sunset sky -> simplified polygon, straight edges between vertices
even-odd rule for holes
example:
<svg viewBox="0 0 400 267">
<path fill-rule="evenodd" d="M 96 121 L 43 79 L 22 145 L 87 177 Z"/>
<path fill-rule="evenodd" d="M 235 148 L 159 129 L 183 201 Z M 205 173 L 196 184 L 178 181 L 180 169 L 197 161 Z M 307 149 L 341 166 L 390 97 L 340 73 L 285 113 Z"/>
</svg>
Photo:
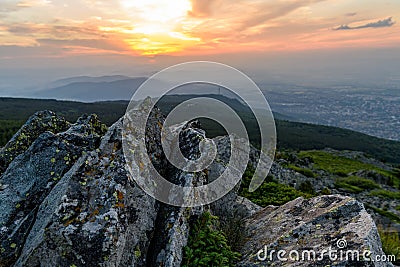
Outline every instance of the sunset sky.
<svg viewBox="0 0 400 267">
<path fill-rule="evenodd" d="M 37 66 L 42 68 L 63 65 L 71 66 L 79 61 L 67 61 L 72 59 L 96 57 L 96 64 L 107 64 L 109 57 L 114 58 L 113 64 L 119 62 L 115 58 L 127 59 L 144 64 L 156 64 L 168 58 L 192 58 L 201 59 L 223 54 L 233 57 L 240 53 L 255 55 L 266 53 L 291 53 L 313 51 L 337 51 L 345 49 L 395 49 L 400 47 L 400 0 L 394 0 L 200 0 L 71 0 L 67 1 L 53 0 L 0 0 L 0 69 L 6 69 Z"/>
</svg>

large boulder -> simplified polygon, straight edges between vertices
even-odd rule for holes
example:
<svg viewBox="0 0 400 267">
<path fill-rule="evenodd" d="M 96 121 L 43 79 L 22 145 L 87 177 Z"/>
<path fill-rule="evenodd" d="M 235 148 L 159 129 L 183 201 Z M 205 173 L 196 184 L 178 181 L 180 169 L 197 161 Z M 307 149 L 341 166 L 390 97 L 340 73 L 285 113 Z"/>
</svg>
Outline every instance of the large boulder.
<svg viewBox="0 0 400 267">
<path fill-rule="evenodd" d="M 20 129 L 5 146 L 4 148 L 0 149 L 0 176 L 7 168 L 10 163 L 19 155 L 28 149 L 33 142 L 44 132 L 49 131 L 55 134 L 66 130 L 70 127 L 70 123 L 63 118 L 50 111 L 39 111 L 30 117 L 24 125 Z"/>
<path fill-rule="evenodd" d="M 299 198 L 279 207 L 269 206 L 245 220 L 246 241 L 241 250 L 243 257 L 238 266 L 393 266 L 389 263 L 381 262 L 363 261 L 364 254 L 374 260 L 377 255 L 384 255 L 376 225 L 361 203 L 352 198 L 339 195 L 332 195 L 328 196 L 321 196 L 310 199 Z M 360 261 L 352 257 L 358 253 Z M 329 256 L 328 251 L 332 251 L 332 255 L 338 259 Z M 280 249 L 286 253 L 281 252 L 279 260 L 278 256 Z M 311 252 L 311 259 L 307 258 Z M 313 256 L 314 251 L 316 256 Z"/>
<path fill-rule="evenodd" d="M 133 181 L 125 169 L 125 161 L 122 149 L 122 119 L 112 126 L 102 139 L 100 147 L 95 151 L 90 152 L 83 156 L 61 180 L 40 206 L 35 223 L 26 241 L 21 254 L 15 266 L 145 266 L 148 248 L 154 227 L 158 207 L 155 200 L 142 191 Z"/>
<path fill-rule="evenodd" d="M 16 260 L 22 248 L 29 231 L 36 219 L 39 207 L 49 193 L 58 182 L 82 154 L 94 149 L 99 145 L 101 136 L 104 134 L 105 127 L 96 128 L 91 125 L 102 125 L 97 119 L 95 115 L 81 117 L 71 128 L 66 131 L 56 134 L 47 131 L 38 136 L 25 152 L 23 152 L 12 161 L 0 179 L 3 189 L 0 193 L 0 240 L 1 244 L 0 257 L 0 266 L 8 266 Z M 19 131 L 15 138 L 21 134 L 31 126 L 34 128 L 35 123 L 32 122 L 37 116 L 30 119 L 23 129 Z M 53 125 L 57 125 L 57 120 L 50 119 L 49 124 Z M 24 142 L 24 146 L 30 144 L 27 138 Z M 12 150 L 16 153 L 20 150 Z"/>
</svg>

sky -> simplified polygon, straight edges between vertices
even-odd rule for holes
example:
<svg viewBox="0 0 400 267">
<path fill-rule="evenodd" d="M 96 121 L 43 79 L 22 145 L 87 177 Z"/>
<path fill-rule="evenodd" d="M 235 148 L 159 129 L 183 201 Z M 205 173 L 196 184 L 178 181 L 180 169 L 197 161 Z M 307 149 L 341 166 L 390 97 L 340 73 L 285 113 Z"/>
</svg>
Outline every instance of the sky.
<svg viewBox="0 0 400 267">
<path fill-rule="evenodd" d="M 143 76 L 173 64 L 193 60 L 212 60 L 232 65 L 262 77 L 265 70 L 276 76 L 307 73 L 303 66 L 313 73 L 326 69 L 324 76 L 337 73 L 343 75 L 355 69 L 367 78 L 371 72 L 390 72 L 389 76 L 397 79 L 400 50 L 400 1 L 396 0 L 202 0 L 103 0 L 0 0 L 0 90 L 8 90 L 57 78 L 78 75 L 92 75 L 121 74 Z M 376 68 L 368 65 L 375 64 Z"/>
</svg>

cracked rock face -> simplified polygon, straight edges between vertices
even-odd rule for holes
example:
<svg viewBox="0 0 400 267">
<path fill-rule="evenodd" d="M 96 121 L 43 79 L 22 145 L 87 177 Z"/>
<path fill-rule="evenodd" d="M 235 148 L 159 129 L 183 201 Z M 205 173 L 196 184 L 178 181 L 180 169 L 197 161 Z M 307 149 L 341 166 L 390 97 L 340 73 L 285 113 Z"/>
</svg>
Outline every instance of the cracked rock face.
<svg viewBox="0 0 400 267">
<path fill-rule="evenodd" d="M 155 230 L 154 234 L 154 238 L 151 244 L 150 249 L 154 252 L 147 258 L 149 259 L 148 266 L 160 266 L 167 267 L 180 266 L 183 258 L 183 248 L 187 245 L 190 227 L 190 221 L 194 219 L 203 212 L 203 207 L 193 208 L 175 207 L 164 204 L 161 204 L 156 224 L 158 226 Z M 199 140 L 205 139 L 205 132 L 195 128 L 196 124 L 188 124 L 186 128 L 180 133 L 180 143 L 185 145 L 180 147 L 183 154 L 190 159 L 194 159 L 200 155 L 198 147 Z M 170 181 L 181 186 L 196 186 L 203 185 L 206 181 L 206 175 L 203 171 L 195 174 L 176 170 L 168 174 L 176 173 L 169 177 Z"/>
<path fill-rule="evenodd" d="M 0 263 L 5 266 L 15 261 L 21 250 L 29 231 L 36 219 L 39 207 L 47 195 L 75 162 L 84 152 L 95 148 L 104 132 L 94 128 L 88 122 L 101 123 L 92 115 L 81 119 L 67 131 L 57 134 L 47 131 L 39 135 L 26 151 L 22 151 L 29 142 L 28 137 L 21 147 L 13 150 L 14 153 L 21 152 L 11 163 L 0 179 L 1 183 L 5 188 L 0 192 L 0 215 L 1 259 Z M 15 141 L 28 129 L 36 129 L 37 125 L 49 125 L 53 127 L 64 120 L 59 120 L 50 113 L 38 113 L 29 120 L 6 147 L 14 147 Z M 39 132 L 34 132 L 29 136 L 33 136 Z M 39 118 L 43 118 L 44 122 L 40 122 Z"/>
<path fill-rule="evenodd" d="M 10 163 L 19 155 L 29 148 L 32 143 L 44 132 L 49 131 L 55 134 L 66 130 L 70 127 L 70 123 L 63 118 L 50 111 L 40 111 L 31 116 L 25 124 L 21 128 L 6 145 L 4 148 L 0 149 L 0 175 L 4 172 Z"/>
<path fill-rule="evenodd" d="M 122 151 L 121 130 L 121 120 L 111 127 L 107 134 L 102 139 L 100 147 L 95 151 L 89 152 L 76 163 L 69 173 L 65 175 L 40 206 L 37 219 L 27 240 L 16 266 L 35 266 L 39 264 L 46 266 L 144 266 L 150 235 L 152 231 L 157 211 L 156 203 L 131 181 L 125 169 L 125 163 Z"/>
<path fill-rule="evenodd" d="M 339 255 L 337 260 L 331 260 L 327 253 L 319 261 L 307 261 L 307 253 L 304 260 L 289 260 L 288 254 L 293 250 L 297 251 L 302 259 L 302 252 L 306 250 L 315 250 L 318 259 L 322 251 L 331 249 L 340 251 L 358 251 L 362 260 L 363 251 L 368 251 L 372 258 L 378 255 L 384 255 L 380 245 L 381 244 L 377 229 L 371 217 L 366 211 L 361 203 L 352 198 L 338 195 L 322 196 L 309 199 L 298 198 L 280 207 L 269 206 L 245 220 L 245 228 L 248 240 L 242 248 L 243 259 L 238 266 L 349 266 L 393 266 L 389 263 L 356 262 L 345 258 L 341 260 Z M 287 262 L 278 261 L 277 252 L 270 258 L 269 256 L 274 249 L 275 253 L 280 250 L 286 251 Z M 256 253 L 263 250 L 259 257 Z M 295 253 L 292 258 L 297 258 Z M 343 248 L 338 247 L 340 243 Z"/>
</svg>

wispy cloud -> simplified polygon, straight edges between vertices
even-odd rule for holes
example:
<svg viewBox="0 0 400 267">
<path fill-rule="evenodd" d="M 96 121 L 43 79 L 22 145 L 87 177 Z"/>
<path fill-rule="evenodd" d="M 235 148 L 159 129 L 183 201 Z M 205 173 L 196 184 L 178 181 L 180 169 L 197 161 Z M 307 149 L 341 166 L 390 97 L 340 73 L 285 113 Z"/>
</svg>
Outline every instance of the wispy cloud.
<svg viewBox="0 0 400 267">
<path fill-rule="evenodd" d="M 44 6 L 48 5 L 52 3 L 50 0 L 25 0 L 21 1 L 11 0 L 2 0 L 0 6 L 0 13 L 14 12 L 24 8 L 26 8 L 38 6 Z"/>
<path fill-rule="evenodd" d="M 268 1 L 255 0 L 257 1 L 239 0 L 234 1 L 228 0 L 191 0 L 192 4 L 192 11 L 188 13 L 195 17 L 200 17 L 204 18 L 203 22 L 210 26 L 212 22 L 220 25 L 230 23 L 226 26 L 231 26 L 238 27 L 237 30 L 250 27 L 261 25 L 275 19 L 285 16 L 298 9 L 320 2 L 327 1 L 325 0 L 300 0 L 286 1 L 282 0 Z"/>
<path fill-rule="evenodd" d="M 1 4 L 0 5 L 0 13 L 4 13 L 11 12 L 18 10 L 19 8 L 15 2 L 16 1 L 8 0 L 3 0 Z"/>
<path fill-rule="evenodd" d="M 350 17 L 356 16 L 357 14 L 357 12 L 349 12 L 351 13 L 346 13 L 345 16 Z"/>
<path fill-rule="evenodd" d="M 335 28 L 333 29 L 336 30 L 352 30 L 368 28 L 375 28 L 390 27 L 394 25 L 395 23 L 395 21 L 393 21 L 392 17 L 390 17 L 385 19 L 384 19 L 372 22 L 371 22 L 356 26 L 346 25 L 342 25 Z"/>
<path fill-rule="evenodd" d="M 17 7 L 27 7 L 40 6 L 44 6 L 52 3 L 52 1 L 48 0 L 22 0 L 24 1 L 20 1 L 17 3 Z"/>
</svg>

